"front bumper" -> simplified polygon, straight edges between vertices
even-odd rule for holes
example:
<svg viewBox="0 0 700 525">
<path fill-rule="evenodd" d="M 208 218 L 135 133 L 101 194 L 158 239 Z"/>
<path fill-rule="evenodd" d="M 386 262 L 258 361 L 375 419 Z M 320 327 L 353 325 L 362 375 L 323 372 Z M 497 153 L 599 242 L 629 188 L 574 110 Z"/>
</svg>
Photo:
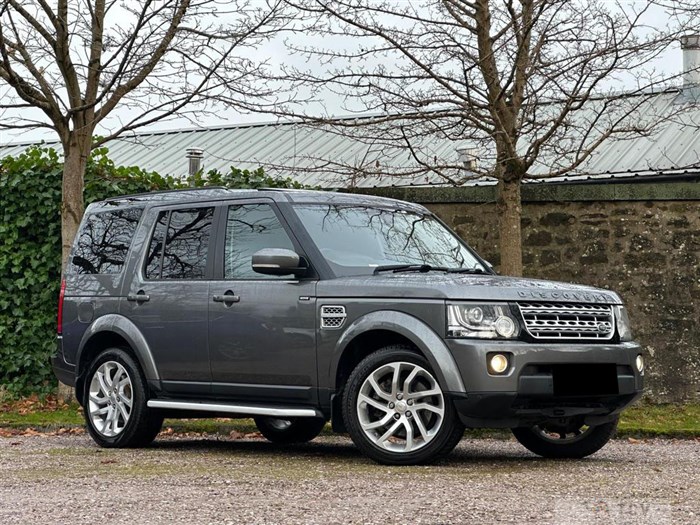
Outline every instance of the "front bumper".
<svg viewBox="0 0 700 525">
<path fill-rule="evenodd" d="M 468 427 L 509 428 L 577 418 L 590 425 L 601 424 L 614 419 L 620 411 L 641 396 L 643 389 L 643 375 L 636 370 L 635 359 L 641 352 L 640 346 L 633 342 L 614 344 L 538 344 L 518 342 L 479 341 L 454 339 L 447 342 L 466 387 L 466 393 L 452 393 L 451 398 L 463 423 Z M 495 352 L 508 354 L 510 358 L 510 368 L 505 375 L 491 375 L 487 368 L 487 355 Z M 575 389 L 562 384 L 562 374 L 565 370 L 567 381 L 575 383 Z M 605 371 L 605 377 L 594 372 Z"/>
</svg>

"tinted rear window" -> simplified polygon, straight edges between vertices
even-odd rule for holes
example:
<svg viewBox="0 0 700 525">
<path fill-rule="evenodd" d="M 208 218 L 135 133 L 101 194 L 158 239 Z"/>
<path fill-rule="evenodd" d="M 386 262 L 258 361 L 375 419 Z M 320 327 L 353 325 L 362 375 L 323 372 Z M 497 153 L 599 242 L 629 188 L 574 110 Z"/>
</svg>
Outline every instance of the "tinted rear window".
<svg viewBox="0 0 700 525">
<path fill-rule="evenodd" d="M 207 262 L 207 254 L 211 232 L 214 207 L 166 211 L 160 213 L 150 244 L 146 261 L 145 274 L 147 279 L 201 279 L 205 277 Z"/>
<path fill-rule="evenodd" d="M 120 272 L 125 263 L 127 254 L 143 210 L 139 207 L 121 210 L 91 214 L 83 222 L 75 244 L 74 251 L 70 267 L 72 272 L 80 274 L 115 274 Z"/>
</svg>

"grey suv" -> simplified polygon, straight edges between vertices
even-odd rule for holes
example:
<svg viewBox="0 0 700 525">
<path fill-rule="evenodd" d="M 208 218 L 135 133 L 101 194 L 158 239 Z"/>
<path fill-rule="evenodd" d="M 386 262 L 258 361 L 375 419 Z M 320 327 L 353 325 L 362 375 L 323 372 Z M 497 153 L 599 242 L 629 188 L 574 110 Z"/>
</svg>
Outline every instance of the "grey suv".
<svg viewBox="0 0 700 525">
<path fill-rule="evenodd" d="M 55 373 L 62 382 L 75 386 L 91 436 L 103 447 L 131 447 L 149 444 L 159 432 L 164 417 L 253 417 L 264 437 L 279 444 L 313 440 L 330 419 L 334 432 L 348 432 L 361 452 L 385 464 L 413 464 L 433 460 L 451 452 L 467 427 L 511 428 L 516 438 L 531 451 L 546 457 L 584 457 L 600 449 L 614 433 L 619 412 L 642 393 L 644 365 L 639 345 L 631 341 L 629 322 L 620 298 L 613 292 L 578 285 L 500 276 L 425 207 L 391 199 L 326 192 L 210 188 L 117 197 L 88 206 L 61 287 Z"/>
</svg>

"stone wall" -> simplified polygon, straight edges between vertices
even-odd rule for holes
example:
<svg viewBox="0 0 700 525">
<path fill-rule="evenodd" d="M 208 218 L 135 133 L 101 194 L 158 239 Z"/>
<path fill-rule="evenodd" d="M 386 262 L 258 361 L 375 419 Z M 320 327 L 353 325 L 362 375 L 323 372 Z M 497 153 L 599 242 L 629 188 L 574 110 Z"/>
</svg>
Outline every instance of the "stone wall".
<svg viewBox="0 0 700 525">
<path fill-rule="evenodd" d="M 700 401 L 700 210 L 700 185 L 669 184 L 663 185 L 621 185 L 528 188 L 523 193 L 523 230 L 525 275 L 533 277 L 581 283 L 615 290 L 622 296 L 628 307 L 635 337 L 643 346 L 647 359 L 647 397 L 654 402 Z M 450 225 L 483 256 L 497 267 L 499 262 L 497 219 L 492 188 L 397 190 L 374 192 L 425 204 Z"/>
</svg>

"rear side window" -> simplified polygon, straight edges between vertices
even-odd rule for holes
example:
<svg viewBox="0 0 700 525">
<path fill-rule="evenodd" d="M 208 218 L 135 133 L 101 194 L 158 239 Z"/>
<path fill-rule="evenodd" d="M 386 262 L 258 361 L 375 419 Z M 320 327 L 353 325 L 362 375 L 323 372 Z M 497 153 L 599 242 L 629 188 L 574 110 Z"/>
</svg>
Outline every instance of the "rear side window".
<svg viewBox="0 0 700 525">
<path fill-rule="evenodd" d="M 75 246 L 71 264 L 71 272 L 81 274 L 118 274 L 125 264 L 127 254 L 143 210 L 139 208 L 132 208 L 128 209 L 90 214 L 83 222 Z"/>
<path fill-rule="evenodd" d="M 214 207 L 177 210 L 160 212 L 149 246 L 145 267 L 145 276 L 149 279 L 201 279 L 206 276 L 207 256 L 214 212 Z"/>
</svg>

